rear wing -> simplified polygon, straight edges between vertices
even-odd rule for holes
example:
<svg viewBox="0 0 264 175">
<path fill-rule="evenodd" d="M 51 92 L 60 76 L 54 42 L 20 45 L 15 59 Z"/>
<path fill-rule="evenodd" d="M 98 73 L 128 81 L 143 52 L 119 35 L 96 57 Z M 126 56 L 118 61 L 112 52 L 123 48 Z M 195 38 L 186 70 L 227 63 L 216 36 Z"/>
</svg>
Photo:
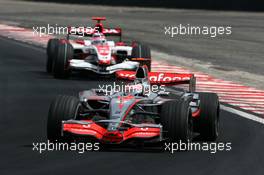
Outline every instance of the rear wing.
<svg viewBox="0 0 264 175">
<path fill-rule="evenodd" d="M 92 17 L 92 21 L 93 20 L 97 21 L 94 27 L 68 27 L 68 35 L 72 35 L 87 36 L 91 36 L 95 33 L 100 32 L 98 33 L 102 33 L 106 36 L 119 36 L 121 42 L 122 33 L 122 29 L 118 27 L 114 28 L 105 28 L 102 22 L 100 21 L 104 21 L 107 19 L 104 17 Z"/>
<path fill-rule="evenodd" d="M 185 84 L 189 84 L 189 91 L 191 92 L 195 92 L 196 88 L 196 79 L 194 76 L 194 74 L 183 74 L 175 73 L 157 72 L 148 72 L 148 78 L 150 82 L 151 85 L 166 85 L 168 86 Z M 136 77 L 136 72 L 134 71 L 119 71 L 117 72 L 116 73 L 116 77 L 120 79 L 124 79 L 133 81 Z"/>
<path fill-rule="evenodd" d="M 99 32 L 99 28 L 97 27 L 92 28 L 90 27 L 84 28 L 86 27 L 68 27 L 68 34 L 71 35 L 89 36 L 91 36 L 95 33 L 98 33 Z M 106 36 L 120 36 L 122 35 L 122 31 L 121 28 L 103 28 L 101 32 L 99 33 L 103 33 Z"/>
</svg>

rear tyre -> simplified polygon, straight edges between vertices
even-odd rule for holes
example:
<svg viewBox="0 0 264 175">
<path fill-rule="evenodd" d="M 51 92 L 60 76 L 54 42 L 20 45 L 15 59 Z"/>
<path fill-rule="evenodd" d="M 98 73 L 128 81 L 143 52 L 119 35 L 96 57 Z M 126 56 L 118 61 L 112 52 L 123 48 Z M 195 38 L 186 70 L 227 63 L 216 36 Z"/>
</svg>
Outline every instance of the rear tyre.
<svg viewBox="0 0 264 175">
<path fill-rule="evenodd" d="M 55 60 L 54 58 L 53 70 L 53 74 L 55 78 L 57 78 L 64 79 L 69 78 L 70 74 L 69 64 L 69 60 L 72 59 L 74 54 L 72 45 L 67 43 L 61 43 L 58 45 L 57 56 Z"/>
<path fill-rule="evenodd" d="M 49 110 L 47 124 L 47 136 L 48 140 L 53 141 L 63 141 L 67 140 L 65 139 L 61 136 L 62 125 L 62 121 L 64 120 L 75 119 L 77 116 L 81 105 L 80 105 L 79 101 L 76 97 L 68 96 L 63 96 L 59 95 L 51 104 Z"/>
<path fill-rule="evenodd" d="M 139 60 L 140 66 L 146 65 L 147 66 L 149 71 L 151 71 L 151 53 L 150 48 L 146 45 L 137 43 L 133 46 L 131 56 L 133 61 L 133 58 L 143 58 L 146 60 Z"/>
<path fill-rule="evenodd" d="M 47 48 L 47 54 L 46 69 L 47 72 L 50 73 L 52 72 L 52 68 L 53 60 L 56 58 L 57 54 L 57 48 L 59 43 L 59 39 L 51 39 L 48 41 Z"/>
<path fill-rule="evenodd" d="M 167 102 L 162 106 L 161 113 L 161 123 L 163 127 L 164 135 L 170 141 L 180 141 L 185 142 L 192 141 L 193 136 L 193 124 L 191 112 L 191 109 L 189 105 L 190 101 L 190 99 L 183 99 L 183 98 L 176 101 L 171 101 Z"/>
<path fill-rule="evenodd" d="M 217 94 L 213 93 L 199 93 L 200 101 L 200 111 L 201 109 L 200 117 L 195 120 L 198 120 L 194 122 L 195 130 L 199 132 L 202 140 L 207 141 L 215 141 L 217 138 L 219 134 L 219 100 Z"/>
</svg>

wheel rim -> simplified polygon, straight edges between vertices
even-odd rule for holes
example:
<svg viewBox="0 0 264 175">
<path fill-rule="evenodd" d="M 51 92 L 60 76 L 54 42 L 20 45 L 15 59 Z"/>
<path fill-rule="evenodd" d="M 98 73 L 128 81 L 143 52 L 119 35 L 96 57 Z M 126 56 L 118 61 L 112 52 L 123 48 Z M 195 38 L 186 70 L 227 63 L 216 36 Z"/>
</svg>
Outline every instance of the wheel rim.
<svg viewBox="0 0 264 175">
<path fill-rule="evenodd" d="M 187 141 L 190 140 L 188 141 L 192 141 L 193 135 L 193 122 L 191 112 L 189 107 L 189 110 L 187 111 L 189 111 L 187 115 L 188 115 L 188 119 L 187 124 L 188 122 L 187 131 Z"/>
<path fill-rule="evenodd" d="M 216 112 L 215 128 L 215 130 L 216 138 L 219 134 L 219 104 Z"/>
<path fill-rule="evenodd" d="M 77 119 L 79 112 L 80 114 L 81 108 L 81 104 L 79 103 L 76 108 L 75 114 L 74 115 L 74 119 Z"/>
</svg>

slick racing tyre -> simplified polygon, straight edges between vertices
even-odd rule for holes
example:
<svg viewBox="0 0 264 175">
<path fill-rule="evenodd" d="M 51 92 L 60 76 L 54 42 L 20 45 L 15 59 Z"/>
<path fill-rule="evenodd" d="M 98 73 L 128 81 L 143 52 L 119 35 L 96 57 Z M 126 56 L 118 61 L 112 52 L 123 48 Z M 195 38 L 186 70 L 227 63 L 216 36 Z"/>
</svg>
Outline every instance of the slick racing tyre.
<svg viewBox="0 0 264 175">
<path fill-rule="evenodd" d="M 46 69 L 47 72 L 50 73 L 52 72 L 52 68 L 53 60 L 56 58 L 57 54 L 57 48 L 59 43 L 59 39 L 51 39 L 48 41 L 47 48 L 47 54 Z"/>
<path fill-rule="evenodd" d="M 137 43 L 137 44 L 134 45 L 132 49 L 131 56 L 133 61 L 138 61 L 140 64 L 140 66 L 146 65 L 147 66 L 149 71 L 151 71 L 151 53 L 150 48 L 146 45 Z M 144 60 L 136 60 L 138 59 L 146 59 Z"/>
<path fill-rule="evenodd" d="M 69 77 L 70 73 L 69 64 L 69 60 L 72 59 L 74 54 L 72 45 L 67 43 L 59 43 L 57 52 L 57 56 L 55 60 L 54 58 L 53 70 L 53 74 L 55 78 L 59 78 L 64 79 Z"/>
<path fill-rule="evenodd" d="M 63 119 L 64 120 L 75 119 L 78 115 L 79 109 L 80 111 L 80 106 L 81 106 L 78 99 L 76 97 L 68 96 L 62 96 L 60 95 L 54 100 L 50 106 L 48 115 L 47 126 L 47 137 L 49 141 L 65 141 L 61 135 L 61 132 L 62 128 L 61 128 Z"/>
<path fill-rule="evenodd" d="M 219 109 L 219 100 L 217 94 L 213 93 L 199 93 L 200 101 L 200 115 L 199 117 L 195 119 L 194 123 L 195 131 L 199 132 L 202 140 L 205 141 L 215 141 L 217 138 L 219 134 Z"/>
<path fill-rule="evenodd" d="M 163 127 L 164 135 L 169 141 L 180 141 L 185 142 L 192 141 L 193 135 L 193 123 L 190 104 L 190 99 L 182 98 L 181 99 L 173 101 L 169 101 L 163 104 L 162 108 L 161 109 L 161 123 Z"/>
</svg>

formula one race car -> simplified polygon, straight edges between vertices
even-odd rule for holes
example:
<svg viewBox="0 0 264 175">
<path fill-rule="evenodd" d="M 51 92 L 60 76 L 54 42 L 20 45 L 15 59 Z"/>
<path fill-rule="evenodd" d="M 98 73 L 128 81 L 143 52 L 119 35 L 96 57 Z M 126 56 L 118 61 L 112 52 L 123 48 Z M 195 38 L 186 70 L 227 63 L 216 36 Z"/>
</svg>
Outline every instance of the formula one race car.
<svg viewBox="0 0 264 175">
<path fill-rule="evenodd" d="M 143 143 L 147 142 L 156 143 L 161 143 L 164 141 L 192 141 L 195 135 L 198 135 L 193 133 L 199 133 L 201 138 L 205 141 L 213 141 L 217 139 L 219 132 L 219 103 L 218 96 L 213 93 L 201 93 L 195 92 L 195 77 L 191 74 L 162 73 L 154 72 L 148 72 L 147 67 L 143 66 L 138 68 L 137 72 L 123 71 L 119 73 L 119 77 L 134 79 L 133 83 L 129 84 L 121 91 L 113 91 L 110 93 L 103 89 L 95 89 L 79 92 L 79 98 L 68 96 L 58 96 L 52 103 L 49 110 L 47 126 L 47 136 L 50 141 L 75 141 L 79 139 L 96 140 L 104 144 L 137 143 Z M 182 83 L 189 83 L 189 90 L 186 90 L 172 86 L 163 86 L 167 85 L 184 84 Z M 153 85 L 159 85 L 154 90 Z"/>
<path fill-rule="evenodd" d="M 124 70 L 136 70 L 139 65 L 146 65 L 151 70 L 151 54 L 148 46 L 137 42 L 133 42 L 130 44 L 123 42 L 121 38 L 122 32 L 120 28 L 105 28 L 101 22 L 106 17 L 93 17 L 92 19 L 97 21 L 94 28 L 73 27 L 69 27 L 67 37 L 63 39 L 49 39 L 47 47 L 47 57 L 46 68 L 47 72 L 52 73 L 55 78 L 69 78 L 71 71 L 82 70 L 87 70 L 92 71 L 98 74 L 112 74 L 117 71 Z M 105 38 L 108 36 L 118 36 L 120 37 L 118 42 L 113 41 L 109 41 Z M 70 37 L 75 37 L 74 39 L 70 39 Z"/>
</svg>

